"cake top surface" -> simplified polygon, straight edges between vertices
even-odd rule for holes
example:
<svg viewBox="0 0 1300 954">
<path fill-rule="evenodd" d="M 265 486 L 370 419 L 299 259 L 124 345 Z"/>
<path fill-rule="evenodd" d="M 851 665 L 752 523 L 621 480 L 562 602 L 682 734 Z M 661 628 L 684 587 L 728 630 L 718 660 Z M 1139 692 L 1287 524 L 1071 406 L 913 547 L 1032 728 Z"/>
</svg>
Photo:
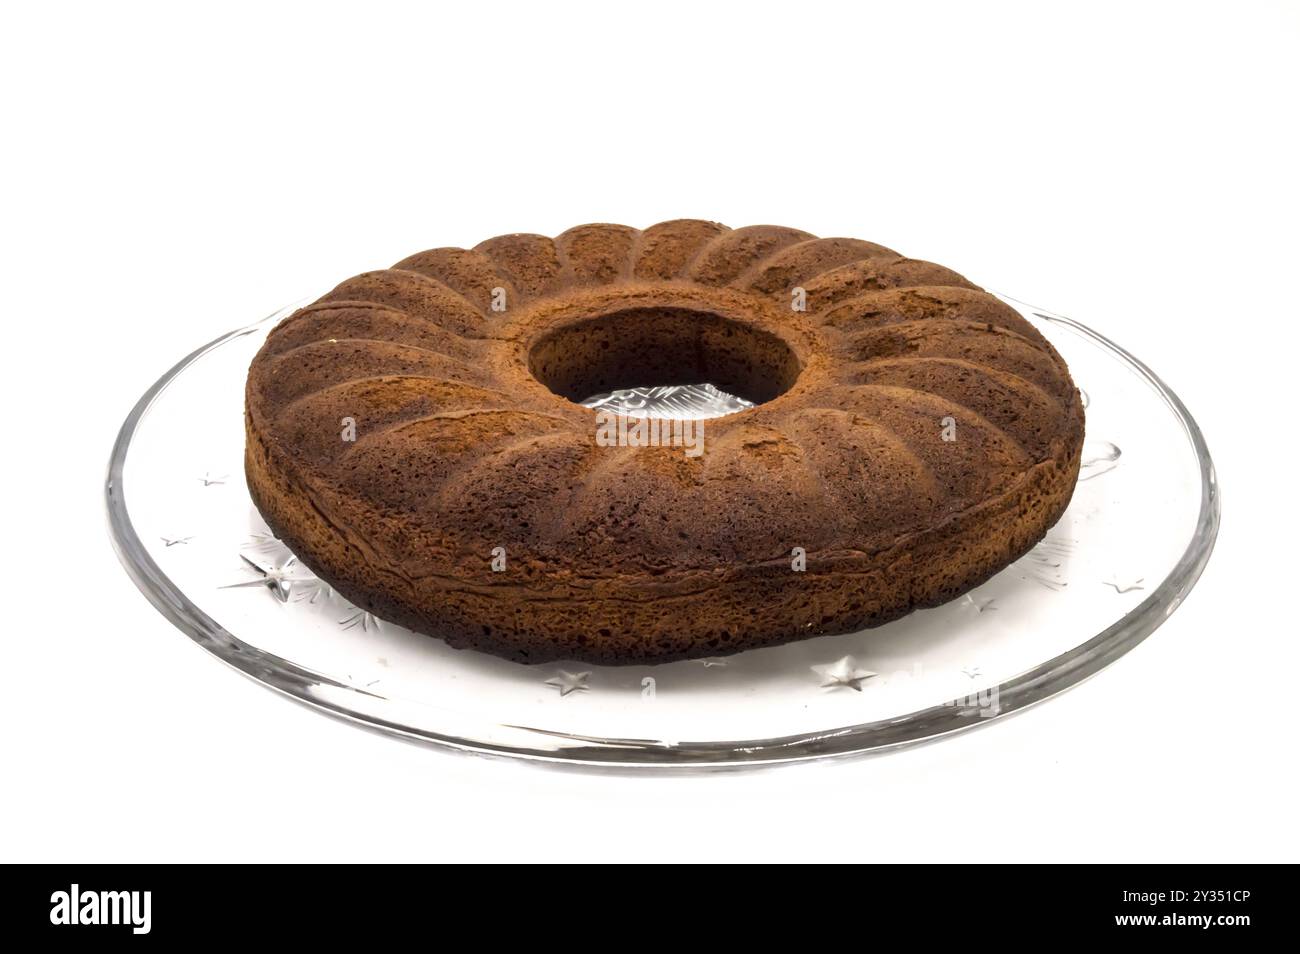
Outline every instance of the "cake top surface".
<svg viewBox="0 0 1300 954">
<path fill-rule="evenodd" d="M 673 220 L 642 230 L 611 224 L 580 225 L 556 237 L 511 233 L 468 248 L 437 248 L 348 280 L 276 326 L 250 369 L 247 397 L 250 431 L 283 461 L 297 482 L 361 549 L 413 576 L 445 573 L 505 540 L 541 573 L 572 573 L 595 578 L 618 573 L 705 574 L 741 562 L 787 561 L 792 542 L 826 558 L 884 550 L 998 500 L 1076 447 L 1082 430 L 1082 404 L 1064 363 L 1043 336 L 1013 309 L 951 270 L 854 238 L 822 238 L 781 226 L 727 227 L 703 220 Z M 755 406 L 702 423 L 701 451 L 601 443 L 599 412 L 579 403 L 592 395 L 630 386 L 712 383 Z"/>
</svg>

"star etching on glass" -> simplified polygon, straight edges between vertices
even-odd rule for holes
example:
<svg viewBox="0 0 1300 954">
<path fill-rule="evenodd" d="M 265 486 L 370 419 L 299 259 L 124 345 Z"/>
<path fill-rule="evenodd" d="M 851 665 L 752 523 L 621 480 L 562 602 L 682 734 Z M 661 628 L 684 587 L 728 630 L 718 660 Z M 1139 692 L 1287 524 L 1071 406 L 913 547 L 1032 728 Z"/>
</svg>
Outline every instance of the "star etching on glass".
<svg viewBox="0 0 1300 954">
<path fill-rule="evenodd" d="M 561 669 L 552 677 L 545 681 L 545 685 L 558 689 L 562 698 L 572 693 L 590 691 L 587 681 L 591 674 L 590 672 L 573 673 Z"/>
<path fill-rule="evenodd" d="M 861 692 L 863 683 L 872 678 L 877 677 L 878 673 L 865 669 L 850 654 L 833 663 L 809 667 L 822 678 L 821 687 L 827 689 L 849 688 L 855 691 Z"/>
<path fill-rule="evenodd" d="M 261 577 L 219 587 L 223 589 L 256 587 L 263 586 L 270 590 L 280 602 L 288 602 L 294 586 L 314 583 L 316 578 L 302 575 L 298 571 L 297 557 L 291 556 L 283 562 L 261 562 L 241 553 L 241 558 L 250 567 L 259 573 Z"/>
<path fill-rule="evenodd" d="M 378 630 L 379 626 L 378 619 L 370 612 L 357 607 L 353 612 L 339 619 L 339 625 L 345 630 L 357 628 L 364 632 L 368 632 L 372 630 Z"/>
</svg>

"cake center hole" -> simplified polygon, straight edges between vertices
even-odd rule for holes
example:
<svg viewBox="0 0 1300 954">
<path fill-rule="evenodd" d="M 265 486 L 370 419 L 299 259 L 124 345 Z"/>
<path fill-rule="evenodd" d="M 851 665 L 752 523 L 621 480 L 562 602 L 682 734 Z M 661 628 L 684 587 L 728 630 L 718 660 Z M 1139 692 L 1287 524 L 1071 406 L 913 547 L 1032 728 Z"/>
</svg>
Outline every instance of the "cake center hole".
<svg viewBox="0 0 1300 954">
<path fill-rule="evenodd" d="M 717 417 L 769 401 L 792 387 L 801 369 L 793 352 L 778 336 L 708 311 L 665 307 L 627 309 L 583 320 L 552 332 L 533 346 L 528 357 L 530 372 L 553 392 L 576 403 L 610 409 L 633 416 L 687 418 Z"/>
</svg>

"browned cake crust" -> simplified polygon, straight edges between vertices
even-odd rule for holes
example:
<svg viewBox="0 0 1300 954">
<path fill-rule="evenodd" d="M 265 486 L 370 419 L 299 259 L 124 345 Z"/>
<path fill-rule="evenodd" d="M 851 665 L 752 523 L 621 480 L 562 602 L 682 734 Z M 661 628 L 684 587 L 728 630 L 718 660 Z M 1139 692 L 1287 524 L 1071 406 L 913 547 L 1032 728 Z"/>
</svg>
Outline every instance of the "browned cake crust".
<svg viewBox="0 0 1300 954">
<path fill-rule="evenodd" d="M 964 593 L 1026 552 L 1065 511 L 1077 479 L 1084 420 L 1080 396 L 1056 350 L 1016 312 L 950 270 L 867 243 L 767 225 L 732 230 L 713 222 L 677 219 L 640 231 L 617 225 L 580 225 L 555 239 L 524 234 L 495 237 L 470 250 L 442 247 L 349 280 L 276 326 L 251 366 L 246 390 L 247 480 L 253 499 L 274 532 L 315 572 L 362 608 L 448 642 L 527 662 L 568 659 L 617 664 L 709 656 L 880 624 Z M 621 386 L 707 382 L 762 404 L 704 424 L 702 453 L 692 457 L 680 446 L 601 446 L 596 412 L 573 402 Z M 802 288 L 807 310 L 794 309 Z"/>
</svg>

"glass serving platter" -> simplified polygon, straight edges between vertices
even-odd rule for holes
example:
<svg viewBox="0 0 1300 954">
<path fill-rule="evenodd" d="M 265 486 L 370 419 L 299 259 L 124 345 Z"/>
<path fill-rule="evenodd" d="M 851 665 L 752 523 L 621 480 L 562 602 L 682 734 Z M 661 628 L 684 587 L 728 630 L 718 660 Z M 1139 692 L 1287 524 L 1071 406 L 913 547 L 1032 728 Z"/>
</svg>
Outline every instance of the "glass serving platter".
<svg viewBox="0 0 1300 954">
<path fill-rule="evenodd" d="M 381 730 L 464 751 L 587 766 L 661 768 L 714 768 L 820 759 L 914 743 L 986 723 L 1051 697 L 1106 667 L 1154 631 L 1180 604 L 1209 559 L 1219 524 L 1219 501 L 1211 458 L 1199 428 L 1176 396 L 1135 356 L 1078 322 L 1004 297 L 1049 338 L 1063 355 L 1089 406 L 1081 479 L 1066 515 L 1030 553 L 967 595 L 879 628 L 703 660 L 623 667 L 570 664 L 523 665 L 448 646 L 380 619 L 350 604 L 307 570 L 269 531 L 251 502 L 243 480 L 243 389 L 248 364 L 269 330 L 297 304 L 196 349 L 148 389 L 123 424 L 112 452 L 106 488 L 111 537 L 125 569 L 155 607 L 204 650 L 272 689 L 325 712 Z M 592 406 L 677 410 L 689 406 L 702 416 L 735 409 L 728 395 L 703 387 L 593 396 Z"/>
</svg>

